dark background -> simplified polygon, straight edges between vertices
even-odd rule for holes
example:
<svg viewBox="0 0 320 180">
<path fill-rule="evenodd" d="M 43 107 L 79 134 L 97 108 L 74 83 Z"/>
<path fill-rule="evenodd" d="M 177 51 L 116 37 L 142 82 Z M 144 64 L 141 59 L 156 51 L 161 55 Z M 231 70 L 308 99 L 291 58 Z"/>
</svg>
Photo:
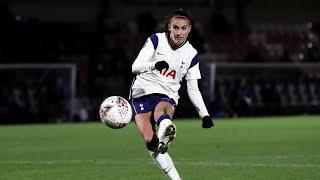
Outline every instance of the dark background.
<svg viewBox="0 0 320 180">
<path fill-rule="evenodd" d="M 101 1 L 76 0 L 56 1 L 17 1 L 0 2 L 0 64 L 25 63 L 39 63 L 43 64 L 60 63 L 77 64 L 76 101 L 74 112 L 70 120 L 68 87 L 68 76 L 61 72 L 50 72 L 45 81 L 38 81 L 47 71 L 34 70 L 33 75 L 28 75 L 22 70 L 1 71 L 0 108 L 0 123 L 22 123 L 76 121 L 98 121 L 98 108 L 103 99 L 112 95 L 128 96 L 132 78 L 131 65 L 148 36 L 154 33 L 156 25 L 167 15 L 181 7 L 190 12 L 195 21 L 190 40 L 201 55 L 201 68 L 204 78 L 208 72 L 206 68 L 210 62 L 221 63 L 257 63 L 316 64 L 320 63 L 319 38 L 320 2 L 309 0 L 271 0 L 267 1 L 247 0 L 175 0 Z M 319 85 L 320 69 L 302 71 L 298 68 L 294 70 L 282 69 L 277 76 L 265 69 L 251 70 L 232 70 L 223 68 L 218 70 L 215 85 L 217 91 L 213 94 L 206 94 L 206 78 L 200 81 L 200 87 L 210 112 L 215 117 L 231 117 L 300 114 L 319 114 L 320 89 Z M 185 92 L 185 86 L 181 86 L 181 99 L 175 117 L 198 117 Z M 263 76 L 253 76 L 257 71 Z"/>
</svg>

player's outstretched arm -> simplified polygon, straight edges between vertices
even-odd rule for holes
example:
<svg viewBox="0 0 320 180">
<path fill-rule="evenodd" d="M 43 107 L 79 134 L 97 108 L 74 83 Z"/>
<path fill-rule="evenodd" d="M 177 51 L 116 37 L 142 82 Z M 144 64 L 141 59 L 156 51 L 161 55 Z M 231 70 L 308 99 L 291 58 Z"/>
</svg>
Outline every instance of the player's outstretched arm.
<svg viewBox="0 0 320 180">
<path fill-rule="evenodd" d="M 205 128 L 210 128 L 214 126 L 212 119 L 209 114 L 206 107 L 204 102 L 200 91 L 198 87 L 198 81 L 195 79 L 190 79 L 192 80 L 187 80 L 187 87 L 188 95 L 192 103 L 198 112 L 199 115 L 202 119 L 202 127 Z"/>
</svg>

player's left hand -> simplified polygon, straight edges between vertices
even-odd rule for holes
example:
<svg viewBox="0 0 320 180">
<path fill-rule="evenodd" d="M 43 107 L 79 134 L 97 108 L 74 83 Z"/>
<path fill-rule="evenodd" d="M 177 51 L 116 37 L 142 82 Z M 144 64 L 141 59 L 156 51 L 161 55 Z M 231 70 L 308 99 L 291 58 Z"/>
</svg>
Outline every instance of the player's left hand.
<svg viewBox="0 0 320 180">
<path fill-rule="evenodd" d="M 210 128 L 214 126 L 213 122 L 210 116 L 204 116 L 202 119 L 202 127 L 205 128 Z"/>
</svg>

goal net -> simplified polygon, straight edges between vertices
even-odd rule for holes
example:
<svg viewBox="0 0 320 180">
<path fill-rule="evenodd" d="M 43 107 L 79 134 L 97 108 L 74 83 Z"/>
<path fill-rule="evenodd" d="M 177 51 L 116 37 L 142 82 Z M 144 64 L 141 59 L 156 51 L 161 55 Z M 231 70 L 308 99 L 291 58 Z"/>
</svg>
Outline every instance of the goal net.
<svg viewBox="0 0 320 180">
<path fill-rule="evenodd" d="M 205 65 L 203 78 L 204 96 L 210 101 L 210 111 L 217 116 L 224 117 L 272 115 L 284 115 L 307 114 L 319 114 L 320 110 L 320 64 L 315 63 L 311 64 L 281 63 L 282 64 L 266 63 L 268 64 L 252 63 L 249 64 L 245 63 L 213 63 Z"/>
<path fill-rule="evenodd" d="M 74 112 L 74 104 L 76 89 L 76 65 L 72 64 L 0 64 L 0 123 L 26 123 L 59 122 L 72 120 Z"/>
</svg>

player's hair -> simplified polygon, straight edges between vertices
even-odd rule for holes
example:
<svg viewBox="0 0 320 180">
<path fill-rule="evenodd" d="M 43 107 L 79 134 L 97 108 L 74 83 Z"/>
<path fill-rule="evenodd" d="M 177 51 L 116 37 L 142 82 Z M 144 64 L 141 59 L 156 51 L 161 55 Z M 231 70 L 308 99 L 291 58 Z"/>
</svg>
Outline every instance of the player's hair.
<svg viewBox="0 0 320 180">
<path fill-rule="evenodd" d="M 164 20 L 158 24 L 157 28 L 156 29 L 157 32 L 164 32 L 169 33 L 168 26 L 172 18 L 175 18 L 173 17 L 188 19 L 190 21 L 190 25 L 194 24 L 193 23 L 193 21 L 191 15 L 185 10 L 181 8 L 180 9 L 175 11 L 171 14 L 168 16 L 166 16 Z"/>
</svg>

